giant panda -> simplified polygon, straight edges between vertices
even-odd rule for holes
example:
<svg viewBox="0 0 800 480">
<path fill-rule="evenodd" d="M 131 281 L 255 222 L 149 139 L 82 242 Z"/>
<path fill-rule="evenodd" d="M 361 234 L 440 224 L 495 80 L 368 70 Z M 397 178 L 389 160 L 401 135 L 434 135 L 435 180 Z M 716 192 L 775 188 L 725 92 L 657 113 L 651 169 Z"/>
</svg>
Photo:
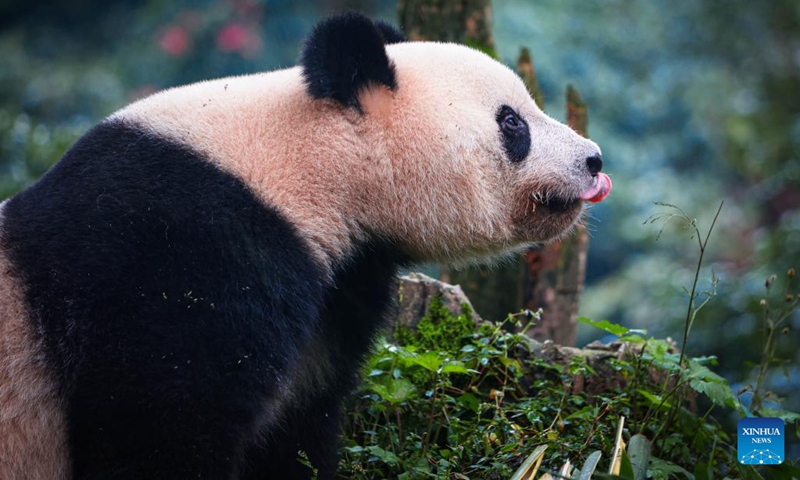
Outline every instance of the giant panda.
<svg viewBox="0 0 800 480">
<path fill-rule="evenodd" d="M 612 189 L 597 145 L 540 112 L 520 79 L 511 70 L 476 50 L 454 44 L 406 42 L 397 30 L 351 12 L 318 23 L 304 45 L 297 67 L 266 73 L 208 81 L 160 92 L 118 111 L 85 134 L 37 184 L 0 204 L 0 479 L 310 479 L 312 471 L 297 460 L 304 454 L 322 479 L 335 476 L 341 399 L 356 385 L 356 371 L 392 300 L 392 280 L 398 269 L 418 261 L 463 261 L 515 250 L 564 235 L 580 218 L 585 202 L 601 201 Z"/>
</svg>

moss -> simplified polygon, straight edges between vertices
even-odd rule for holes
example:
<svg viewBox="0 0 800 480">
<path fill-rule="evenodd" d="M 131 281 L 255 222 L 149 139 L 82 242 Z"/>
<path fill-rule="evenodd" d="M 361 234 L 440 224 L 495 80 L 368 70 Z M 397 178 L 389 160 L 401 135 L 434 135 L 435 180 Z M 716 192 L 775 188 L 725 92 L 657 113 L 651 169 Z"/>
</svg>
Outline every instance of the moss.
<svg viewBox="0 0 800 480">
<path fill-rule="evenodd" d="M 475 324 L 472 318 L 472 310 L 468 304 L 462 302 L 460 315 L 452 315 L 445 305 L 440 294 L 436 294 L 431 300 L 426 313 L 414 329 L 399 327 L 395 336 L 398 342 L 404 346 L 412 345 L 427 350 L 431 350 L 451 352 L 457 352 L 461 347 L 463 338 L 470 335 L 475 329 Z"/>
</svg>

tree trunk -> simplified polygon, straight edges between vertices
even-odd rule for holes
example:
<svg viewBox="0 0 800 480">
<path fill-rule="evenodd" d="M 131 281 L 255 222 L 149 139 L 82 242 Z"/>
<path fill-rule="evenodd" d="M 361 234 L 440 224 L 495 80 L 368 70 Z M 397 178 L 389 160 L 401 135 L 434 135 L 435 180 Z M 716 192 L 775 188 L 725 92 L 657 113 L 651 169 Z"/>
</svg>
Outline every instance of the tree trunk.
<svg viewBox="0 0 800 480">
<path fill-rule="evenodd" d="M 487 53 L 496 58 L 495 46 L 491 24 L 491 9 L 490 0 L 399 0 L 398 7 L 400 25 L 410 40 L 422 40 L 461 43 L 471 46 Z"/>
<path fill-rule="evenodd" d="M 522 79 L 527 89 L 540 109 L 544 110 L 544 97 L 539 85 L 531 54 L 527 47 L 522 47 L 517 62 L 517 72 Z"/>
</svg>

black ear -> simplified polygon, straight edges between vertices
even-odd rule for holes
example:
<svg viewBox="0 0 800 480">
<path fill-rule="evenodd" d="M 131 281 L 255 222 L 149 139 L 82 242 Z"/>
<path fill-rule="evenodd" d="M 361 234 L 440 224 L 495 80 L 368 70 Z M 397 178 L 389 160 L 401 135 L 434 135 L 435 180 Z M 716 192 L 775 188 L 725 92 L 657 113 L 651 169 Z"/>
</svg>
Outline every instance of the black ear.
<svg viewBox="0 0 800 480">
<path fill-rule="evenodd" d="M 306 41 L 300 56 L 300 63 L 309 94 L 316 99 L 334 99 L 344 105 L 359 109 L 358 92 L 370 84 L 384 85 L 393 90 L 396 86 L 394 66 L 387 56 L 384 46 L 385 34 L 392 33 L 392 38 L 396 38 L 396 31 L 387 25 L 379 26 L 362 14 L 347 12 L 332 17 L 319 23 Z"/>
<path fill-rule="evenodd" d="M 376 26 L 379 30 L 384 40 L 384 43 L 388 45 L 390 44 L 401 43 L 408 41 L 407 37 L 399 30 L 393 26 L 381 20 L 375 20 L 374 22 Z"/>
</svg>

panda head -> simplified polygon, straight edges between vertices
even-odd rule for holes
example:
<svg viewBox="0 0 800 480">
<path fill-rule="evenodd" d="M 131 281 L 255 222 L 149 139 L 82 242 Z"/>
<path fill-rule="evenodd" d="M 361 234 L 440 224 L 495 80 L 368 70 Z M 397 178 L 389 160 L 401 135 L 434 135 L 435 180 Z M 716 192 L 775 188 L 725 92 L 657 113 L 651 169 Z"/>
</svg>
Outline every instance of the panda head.
<svg viewBox="0 0 800 480">
<path fill-rule="evenodd" d="M 367 172 L 371 180 L 361 185 L 370 192 L 359 192 L 369 203 L 357 207 L 361 226 L 369 232 L 396 241 L 416 258 L 431 259 L 474 256 L 557 238 L 569 230 L 579 218 L 586 202 L 602 201 L 611 189 L 610 179 L 603 173 L 600 147 L 546 115 L 537 107 L 520 78 L 513 71 L 477 50 L 454 44 L 405 41 L 398 31 L 357 14 L 344 14 L 319 23 L 305 44 L 300 60 L 307 93 L 317 101 L 336 105 L 355 127 L 367 158 L 358 176 Z"/>
<path fill-rule="evenodd" d="M 534 102 L 520 78 L 513 71 L 479 51 L 457 44 L 406 41 L 396 29 L 358 14 L 346 13 L 318 23 L 305 43 L 297 68 L 207 81 L 163 91 L 132 104 L 110 117 L 138 125 L 157 135 L 191 146 L 219 167 L 240 178 L 262 201 L 281 212 L 298 230 L 321 263 L 330 267 L 350 257 L 357 245 L 377 241 L 395 247 L 412 260 L 471 260 L 556 238 L 568 232 L 581 216 L 585 203 L 602 200 L 612 188 L 609 178 L 602 173 L 599 146 L 545 115 Z"/>
</svg>

